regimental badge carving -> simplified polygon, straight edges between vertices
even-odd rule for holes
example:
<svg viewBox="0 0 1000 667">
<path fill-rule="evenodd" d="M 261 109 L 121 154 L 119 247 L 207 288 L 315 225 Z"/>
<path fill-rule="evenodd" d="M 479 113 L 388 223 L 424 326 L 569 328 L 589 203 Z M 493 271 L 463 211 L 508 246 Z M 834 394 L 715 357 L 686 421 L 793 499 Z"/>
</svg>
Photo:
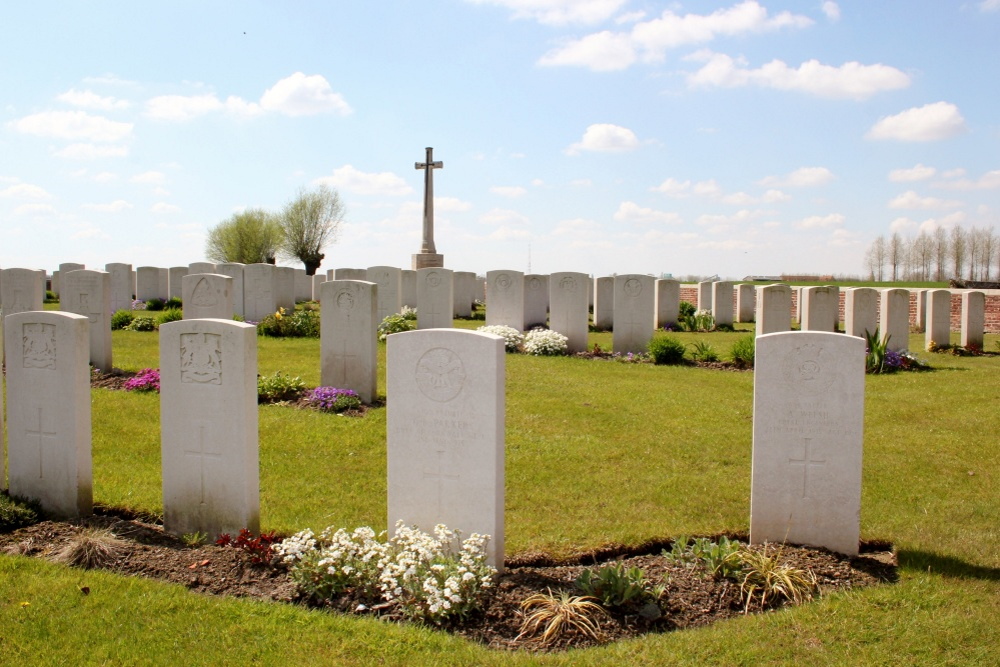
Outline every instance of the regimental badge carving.
<svg viewBox="0 0 1000 667">
<path fill-rule="evenodd" d="M 52 370 L 56 370 L 56 325 L 39 323 L 25 323 L 22 328 L 23 360 L 23 367 L 28 368 Z"/>
<path fill-rule="evenodd" d="M 529 289 L 534 290 L 540 290 L 542 286 L 542 283 L 540 279 L 536 277 L 533 277 L 528 281 Z"/>
<path fill-rule="evenodd" d="M 437 288 L 441 283 L 441 275 L 437 272 L 430 272 L 426 278 L 426 284 L 432 288 Z"/>
<path fill-rule="evenodd" d="M 218 303 L 217 295 L 211 289 L 207 280 L 203 278 L 198 281 L 193 291 L 191 299 L 193 304 L 198 307 L 208 308 L 216 306 Z"/>
<path fill-rule="evenodd" d="M 623 288 L 624 291 L 627 296 L 634 297 L 638 296 L 642 291 L 642 282 L 637 279 L 633 278 L 625 281 Z"/>
<path fill-rule="evenodd" d="M 577 281 L 574 277 L 570 276 L 565 276 L 560 280 L 559 287 L 564 291 L 571 292 L 575 292 L 577 288 Z"/>
<path fill-rule="evenodd" d="M 180 335 L 180 367 L 182 383 L 191 383 L 221 385 L 222 381 L 221 335 L 205 333 L 189 333 Z"/>
<path fill-rule="evenodd" d="M 354 296 L 349 290 L 342 290 L 337 295 L 335 300 L 338 308 L 345 310 L 353 309 L 354 305 Z"/>
<path fill-rule="evenodd" d="M 787 380 L 795 384 L 796 390 L 809 395 L 820 394 L 829 388 L 836 378 L 836 370 L 827 363 L 826 356 L 822 348 L 813 344 L 807 344 L 795 348 L 786 358 L 783 373 Z"/>
<path fill-rule="evenodd" d="M 418 389 L 427 397 L 437 402 L 447 402 L 453 399 L 461 392 L 466 380 L 466 375 L 461 359 L 452 351 L 445 348 L 433 348 L 422 355 L 416 364 L 415 379 Z"/>
<path fill-rule="evenodd" d="M 512 281 L 510 276 L 506 273 L 502 273 L 494 279 L 494 283 L 495 287 L 502 291 L 506 291 L 510 289 L 512 285 Z"/>
</svg>

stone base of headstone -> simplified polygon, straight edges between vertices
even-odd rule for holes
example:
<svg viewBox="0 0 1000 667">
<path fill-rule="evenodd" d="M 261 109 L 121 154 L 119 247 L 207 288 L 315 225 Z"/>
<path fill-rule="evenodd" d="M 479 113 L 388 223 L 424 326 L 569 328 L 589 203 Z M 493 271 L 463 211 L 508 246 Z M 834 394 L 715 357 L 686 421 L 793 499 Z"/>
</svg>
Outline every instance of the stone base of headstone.
<svg viewBox="0 0 1000 667">
<path fill-rule="evenodd" d="M 429 253 L 420 253 L 412 255 L 412 270 L 417 270 L 425 268 L 444 268 L 443 254 Z"/>
</svg>

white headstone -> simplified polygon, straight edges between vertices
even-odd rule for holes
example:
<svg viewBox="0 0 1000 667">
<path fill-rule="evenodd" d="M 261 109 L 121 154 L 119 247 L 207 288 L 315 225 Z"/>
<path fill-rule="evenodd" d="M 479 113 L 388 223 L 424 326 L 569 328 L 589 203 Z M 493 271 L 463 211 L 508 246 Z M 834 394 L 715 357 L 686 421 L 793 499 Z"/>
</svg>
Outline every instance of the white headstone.
<svg viewBox="0 0 1000 667">
<path fill-rule="evenodd" d="M 259 532 L 259 489 L 256 327 L 231 320 L 192 319 L 167 323 L 160 326 L 160 412 L 164 529 L 178 535 L 199 532 L 213 537 L 223 532 L 235 535 L 244 527 L 255 533 Z"/>
<path fill-rule="evenodd" d="M 411 270 L 401 269 L 401 304 L 414 308 L 418 308 L 417 279 L 417 274 L 416 270 Z"/>
<path fill-rule="evenodd" d="M 36 311 L 42 310 L 44 299 L 45 271 L 20 268 L 9 268 L 0 271 L 0 304 L 4 317 L 21 312 Z"/>
<path fill-rule="evenodd" d="M 733 292 L 733 283 L 726 281 L 718 281 L 712 283 L 712 313 L 716 325 L 732 325 L 734 321 Z"/>
<path fill-rule="evenodd" d="M 371 403 L 376 393 L 377 385 L 377 328 L 378 324 L 376 303 L 378 286 L 372 282 L 348 280 L 323 281 L 319 291 L 321 322 L 321 385 L 356 391 L 363 403 Z"/>
<path fill-rule="evenodd" d="M 851 556 L 859 553 L 865 366 L 865 341 L 859 338 L 824 332 L 790 332 L 762 335 L 756 338 L 755 368 L 750 543 L 770 542 L 800 544 L 822 547 Z"/>
<path fill-rule="evenodd" d="M 328 280 L 325 274 L 316 273 L 312 278 L 312 299 L 316 301 L 320 301 L 320 285 Z"/>
<path fill-rule="evenodd" d="M 936 289 L 927 291 L 926 329 L 925 334 L 925 346 L 929 348 L 932 342 L 939 346 L 950 345 L 951 309 L 951 292 L 946 289 Z"/>
<path fill-rule="evenodd" d="M 524 328 L 527 329 L 536 326 L 545 326 L 548 318 L 549 300 L 549 276 L 539 274 L 525 274 L 524 279 Z"/>
<path fill-rule="evenodd" d="M 60 263 L 59 266 L 58 272 L 60 279 L 66 273 L 77 270 L 81 270 L 85 269 L 85 265 L 80 263 L 73 263 L 68 262 L 64 263 Z M 62 284 L 60 281 L 60 288 Z"/>
<path fill-rule="evenodd" d="M 60 310 L 86 316 L 89 321 L 89 361 L 96 368 L 105 371 L 112 371 L 112 342 L 111 331 L 110 274 L 104 271 L 78 270 L 65 273 L 62 277 L 62 293 L 60 297 Z"/>
<path fill-rule="evenodd" d="M 915 301 L 916 309 L 916 331 L 921 333 L 925 331 L 926 327 L 926 315 L 927 289 L 915 290 L 916 297 Z"/>
<path fill-rule="evenodd" d="M 453 327 L 454 285 L 454 278 L 452 270 L 441 268 L 425 268 L 416 270 L 417 314 L 417 329 L 448 328 Z"/>
<path fill-rule="evenodd" d="M 294 268 L 295 282 L 295 302 L 306 302 L 312 300 L 312 278 L 307 274 L 305 269 Z"/>
<path fill-rule="evenodd" d="M 879 293 L 877 289 L 862 287 L 846 289 L 844 293 L 845 332 L 849 335 L 864 338 L 866 333 L 874 334 L 879 325 Z M 879 331 L 884 332 L 884 327 Z"/>
<path fill-rule="evenodd" d="M 400 268 L 385 266 L 374 266 L 367 269 L 367 282 L 375 282 L 378 286 L 377 295 L 377 315 L 379 324 L 385 317 L 402 312 L 402 273 Z M 338 278 L 342 270 L 338 269 L 336 274 Z"/>
<path fill-rule="evenodd" d="M 594 313 L 594 320 L 595 328 L 602 331 L 607 331 L 612 328 L 614 319 L 614 277 L 600 277 L 595 280 Z"/>
<path fill-rule="evenodd" d="M 474 532 L 491 536 L 487 552 L 489 563 L 502 570 L 504 553 L 504 501 L 505 359 L 503 338 L 474 331 L 432 329 L 394 334 L 387 339 L 387 426 L 388 522 L 390 529 L 400 520 L 429 532 L 440 522 L 466 536 Z"/>
<path fill-rule="evenodd" d="M 557 272 L 546 277 L 549 287 L 549 328 L 566 336 L 568 353 L 587 351 L 589 327 L 589 296 L 593 282 L 587 274 L 576 272 Z"/>
<path fill-rule="evenodd" d="M 346 268 L 338 268 L 338 269 L 327 271 L 327 280 L 367 280 L 368 273 L 368 269 Z"/>
<path fill-rule="evenodd" d="M 182 289 L 183 319 L 217 319 L 232 320 L 234 314 L 232 278 L 221 274 L 188 274 L 182 278 Z"/>
<path fill-rule="evenodd" d="M 177 267 L 170 267 L 168 270 L 168 298 L 182 298 L 183 291 L 182 280 L 189 272 L 188 266 L 179 266 Z"/>
<path fill-rule="evenodd" d="M 136 267 L 136 298 L 144 302 L 155 298 L 159 299 L 164 297 L 160 294 L 160 269 L 157 267 L 145 266 Z"/>
<path fill-rule="evenodd" d="M 985 293 L 978 291 L 971 291 L 962 293 L 962 300 L 960 344 L 964 347 L 973 347 L 982 349 L 984 337 L 985 317 Z"/>
<path fill-rule="evenodd" d="M 736 299 L 736 321 L 742 323 L 753 322 L 755 314 L 755 307 L 756 287 L 751 283 L 742 283 L 737 286 Z"/>
<path fill-rule="evenodd" d="M 476 282 L 476 277 L 474 272 L 455 272 L 454 277 L 454 316 L 457 318 L 469 318 L 471 315 Z"/>
<path fill-rule="evenodd" d="M 295 310 L 295 269 L 291 267 L 275 267 L 275 294 L 277 306 L 285 309 L 287 313 L 292 314 Z"/>
<path fill-rule="evenodd" d="M 833 322 L 836 317 L 838 293 L 835 293 L 829 286 L 814 286 L 803 288 L 801 293 L 800 326 L 803 331 L 833 331 Z"/>
<path fill-rule="evenodd" d="M 158 289 L 157 287 L 158 298 L 165 300 L 169 297 L 169 268 L 159 268 L 158 271 Z"/>
<path fill-rule="evenodd" d="M 233 305 L 235 314 L 241 317 L 245 317 L 245 309 L 244 305 L 245 291 L 244 271 L 245 265 L 241 263 L 222 263 L 217 265 L 216 269 L 216 273 L 230 277 L 233 281 L 232 285 Z"/>
<path fill-rule="evenodd" d="M 677 325 L 679 318 L 680 290 L 680 282 L 672 279 L 659 279 L 655 281 L 656 289 L 656 328 Z"/>
<path fill-rule="evenodd" d="M 486 324 L 509 326 L 523 332 L 525 327 L 524 308 L 525 289 L 524 284 L 524 273 L 510 270 L 495 270 L 487 272 L 486 285 Z"/>
<path fill-rule="evenodd" d="M 655 327 L 655 279 L 651 276 L 636 274 L 624 274 L 615 277 L 614 296 L 613 351 L 621 353 L 639 353 L 646 352 Z"/>
<path fill-rule="evenodd" d="M 131 265 L 123 263 L 109 263 L 104 267 L 110 276 L 110 306 L 112 313 L 122 310 L 130 310 L 133 298 L 133 289 L 131 277 L 132 273 Z"/>
<path fill-rule="evenodd" d="M 895 351 L 903 351 L 909 348 L 909 291 L 905 289 L 884 289 L 881 295 L 881 306 L 879 316 L 879 328 L 882 341 L 886 341 L 887 349 Z"/>
<path fill-rule="evenodd" d="M 756 332 L 757 336 L 766 334 L 790 331 L 792 315 L 792 287 L 782 284 L 774 284 L 757 287 L 756 312 Z"/>
<path fill-rule="evenodd" d="M 205 273 L 213 274 L 217 273 L 217 265 L 209 262 L 193 262 L 188 265 L 188 274 Z"/>
<path fill-rule="evenodd" d="M 697 297 L 698 301 L 696 305 L 697 309 L 700 310 L 711 311 L 713 302 L 713 283 L 710 281 L 703 281 L 698 283 L 697 284 Z"/>
<path fill-rule="evenodd" d="M 278 310 L 277 291 L 277 282 L 274 265 L 263 263 L 247 264 L 243 268 L 244 300 L 244 319 L 251 322 L 259 322 L 269 315 L 273 315 Z"/>
<path fill-rule="evenodd" d="M 74 517 L 90 514 L 92 507 L 91 436 L 91 410 L 88 330 L 90 326 L 87 318 L 73 313 L 33 311 L 7 315 L 5 321 L 9 487 L 11 494 L 39 500 L 45 511 L 59 517 Z"/>
</svg>

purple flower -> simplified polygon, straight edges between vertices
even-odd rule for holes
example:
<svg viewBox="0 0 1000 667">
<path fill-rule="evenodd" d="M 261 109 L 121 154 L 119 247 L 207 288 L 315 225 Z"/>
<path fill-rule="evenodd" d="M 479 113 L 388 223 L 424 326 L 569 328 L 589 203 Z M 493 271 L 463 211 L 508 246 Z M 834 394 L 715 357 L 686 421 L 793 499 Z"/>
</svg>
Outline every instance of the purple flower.
<svg viewBox="0 0 1000 667">
<path fill-rule="evenodd" d="M 343 389 L 326 386 L 322 386 L 314 389 L 311 393 L 308 399 L 309 404 L 322 411 L 337 412 L 353 408 L 360 407 L 361 403 L 360 397 L 355 391 L 348 389 Z"/>
<path fill-rule="evenodd" d="M 152 392 L 160 392 L 160 374 L 158 369 L 147 368 L 141 370 L 137 375 L 126 381 L 123 387 L 127 391 Z"/>
</svg>

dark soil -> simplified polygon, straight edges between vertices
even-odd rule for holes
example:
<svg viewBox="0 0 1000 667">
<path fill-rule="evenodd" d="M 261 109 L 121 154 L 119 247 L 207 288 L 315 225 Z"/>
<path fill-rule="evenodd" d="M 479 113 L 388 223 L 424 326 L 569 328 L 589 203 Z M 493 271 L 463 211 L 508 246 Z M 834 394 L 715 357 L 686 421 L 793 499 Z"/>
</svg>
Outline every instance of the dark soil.
<svg viewBox="0 0 1000 667">
<path fill-rule="evenodd" d="M 632 549 L 616 545 L 557 562 L 543 554 L 522 554 L 507 558 L 506 569 L 482 611 L 444 629 L 496 649 L 557 650 L 609 642 L 653 632 L 662 632 L 707 625 L 745 612 L 737 582 L 714 578 L 698 568 L 679 565 L 661 555 L 669 540 Z M 51 559 L 85 527 L 107 528 L 123 541 L 120 553 L 104 566 L 111 571 L 177 583 L 199 593 L 308 604 L 299 598 L 285 567 L 251 563 L 248 554 L 240 549 L 210 545 L 189 547 L 180 539 L 165 533 L 155 516 L 140 516 L 124 511 L 99 508 L 91 518 L 63 522 L 47 521 L 0 535 L 0 551 Z M 585 567 L 614 560 L 638 567 L 652 583 L 666 583 L 666 592 L 657 607 L 651 605 L 612 609 L 600 623 L 600 641 L 571 633 L 546 648 L 531 639 L 518 639 L 524 617 L 519 604 L 532 594 L 565 591 L 578 595 L 573 582 Z M 820 594 L 896 581 L 896 561 L 890 545 L 882 543 L 865 545 L 860 556 L 852 558 L 819 549 L 782 546 L 782 561 L 814 573 L 819 584 Z M 387 621 L 401 620 L 400 612 L 391 605 L 364 606 L 346 595 L 326 605 L 334 612 L 375 614 Z"/>
</svg>

